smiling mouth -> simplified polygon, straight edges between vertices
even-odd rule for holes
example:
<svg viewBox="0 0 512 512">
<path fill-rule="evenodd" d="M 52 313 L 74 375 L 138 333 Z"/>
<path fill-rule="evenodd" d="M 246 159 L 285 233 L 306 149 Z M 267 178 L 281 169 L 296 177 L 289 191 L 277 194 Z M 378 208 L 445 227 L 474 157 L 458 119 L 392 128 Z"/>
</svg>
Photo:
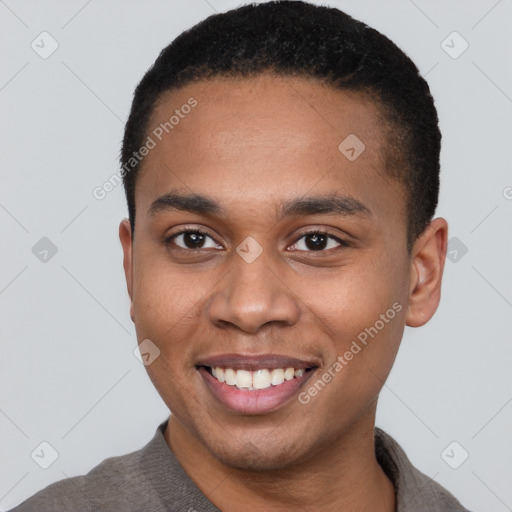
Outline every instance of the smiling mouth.
<svg viewBox="0 0 512 512">
<path fill-rule="evenodd" d="M 253 354 L 227 353 L 205 357 L 196 362 L 196 368 L 209 394 L 205 395 L 207 402 L 212 395 L 215 399 L 214 404 L 221 404 L 227 409 L 239 415 L 265 415 L 291 404 L 293 399 L 307 383 L 322 364 L 320 358 L 297 358 L 284 355 L 268 353 Z"/>
<path fill-rule="evenodd" d="M 215 379 L 221 383 L 239 390 L 252 391 L 268 389 L 280 386 L 286 382 L 295 379 L 300 379 L 307 373 L 315 369 L 314 367 L 304 368 L 284 367 L 286 368 L 262 368 L 255 370 L 249 370 L 219 367 L 203 366 L 204 369 Z"/>
</svg>

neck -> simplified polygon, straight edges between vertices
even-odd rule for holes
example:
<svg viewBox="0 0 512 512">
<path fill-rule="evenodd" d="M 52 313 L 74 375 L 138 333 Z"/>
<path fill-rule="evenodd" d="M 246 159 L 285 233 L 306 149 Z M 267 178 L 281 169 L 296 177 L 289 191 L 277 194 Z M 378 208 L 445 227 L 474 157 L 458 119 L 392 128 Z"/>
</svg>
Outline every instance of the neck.
<svg viewBox="0 0 512 512">
<path fill-rule="evenodd" d="M 241 510 L 288 512 L 299 509 L 332 512 L 346 509 L 356 512 L 371 510 L 375 512 L 393 512 L 395 508 L 395 493 L 393 485 L 377 462 L 374 444 L 374 409 L 367 418 L 355 425 L 340 438 L 330 443 L 328 448 L 317 453 L 309 459 L 290 468 L 269 472 L 254 472 L 229 467 L 211 454 L 204 444 L 171 415 L 165 434 L 167 443 L 185 471 L 203 493 L 215 506 L 224 512 L 237 512 Z"/>
</svg>

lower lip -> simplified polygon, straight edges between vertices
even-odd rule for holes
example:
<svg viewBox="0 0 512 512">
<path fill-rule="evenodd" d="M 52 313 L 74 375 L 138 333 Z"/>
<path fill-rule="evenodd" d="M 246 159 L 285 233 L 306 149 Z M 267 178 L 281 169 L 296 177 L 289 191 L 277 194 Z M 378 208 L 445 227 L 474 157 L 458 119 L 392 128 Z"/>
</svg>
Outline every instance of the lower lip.
<svg viewBox="0 0 512 512">
<path fill-rule="evenodd" d="M 218 400 L 229 409 L 243 414 L 254 415 L 267 413 L 275 410 L 282 406 L 298 393 L 299 389 L 307 382 L 314 372 L 314 370 L 306 371 L 302 377 L 296 378 L 286 381 L 279 385 L 259 390 L 245 390 L 222 383 L 211 375 L 204 367 L 200 367 L 199 372 L 209 389 Z"/>
</svg>

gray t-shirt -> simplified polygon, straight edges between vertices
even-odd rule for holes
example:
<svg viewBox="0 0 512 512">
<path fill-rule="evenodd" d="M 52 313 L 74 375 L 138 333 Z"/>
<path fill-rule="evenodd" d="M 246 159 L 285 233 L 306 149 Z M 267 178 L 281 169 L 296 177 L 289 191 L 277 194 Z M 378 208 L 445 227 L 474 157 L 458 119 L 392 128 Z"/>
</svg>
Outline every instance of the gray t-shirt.
<svg viewBox="0 0 512 512">
<path fill-rule="evenodd" d="M 121 456 L 108 458 L 90 471 L 87 475 L 74 477 L 51 484 L 15 508 L 11 512 L 203 512 L 219 512 L 187 475 L 166 443 L 163 433 L 167 425 L 167 420 L 158 427 L 152 440 L 140 450 Z M 397 512 L 468 512 L 448 491 L 412 466 L 409 460 L 396 441 L 383 431 L 375 428 L 376 457 L 395 487 L 396 493 Z"/>
</svg>

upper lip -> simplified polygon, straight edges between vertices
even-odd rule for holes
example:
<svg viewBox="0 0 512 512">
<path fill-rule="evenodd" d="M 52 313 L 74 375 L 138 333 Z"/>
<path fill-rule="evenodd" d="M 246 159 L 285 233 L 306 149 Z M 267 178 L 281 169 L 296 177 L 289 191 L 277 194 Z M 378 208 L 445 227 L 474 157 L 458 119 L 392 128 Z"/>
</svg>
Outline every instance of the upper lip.
<svg viewBox="0 0 512 512">
<path fill-rule="evenodd" d="M 309 360 L 269 353 L 265 354 L 252 355 L 246 354 L 223 354 L 206 357 L 199 360 L 196 366 L 203 366 L 229 368 L 237 370 L 277 369 L 282 368 L 306 369 L 320 366 L 319 362 L 315 359 Z"/>
</svg>

